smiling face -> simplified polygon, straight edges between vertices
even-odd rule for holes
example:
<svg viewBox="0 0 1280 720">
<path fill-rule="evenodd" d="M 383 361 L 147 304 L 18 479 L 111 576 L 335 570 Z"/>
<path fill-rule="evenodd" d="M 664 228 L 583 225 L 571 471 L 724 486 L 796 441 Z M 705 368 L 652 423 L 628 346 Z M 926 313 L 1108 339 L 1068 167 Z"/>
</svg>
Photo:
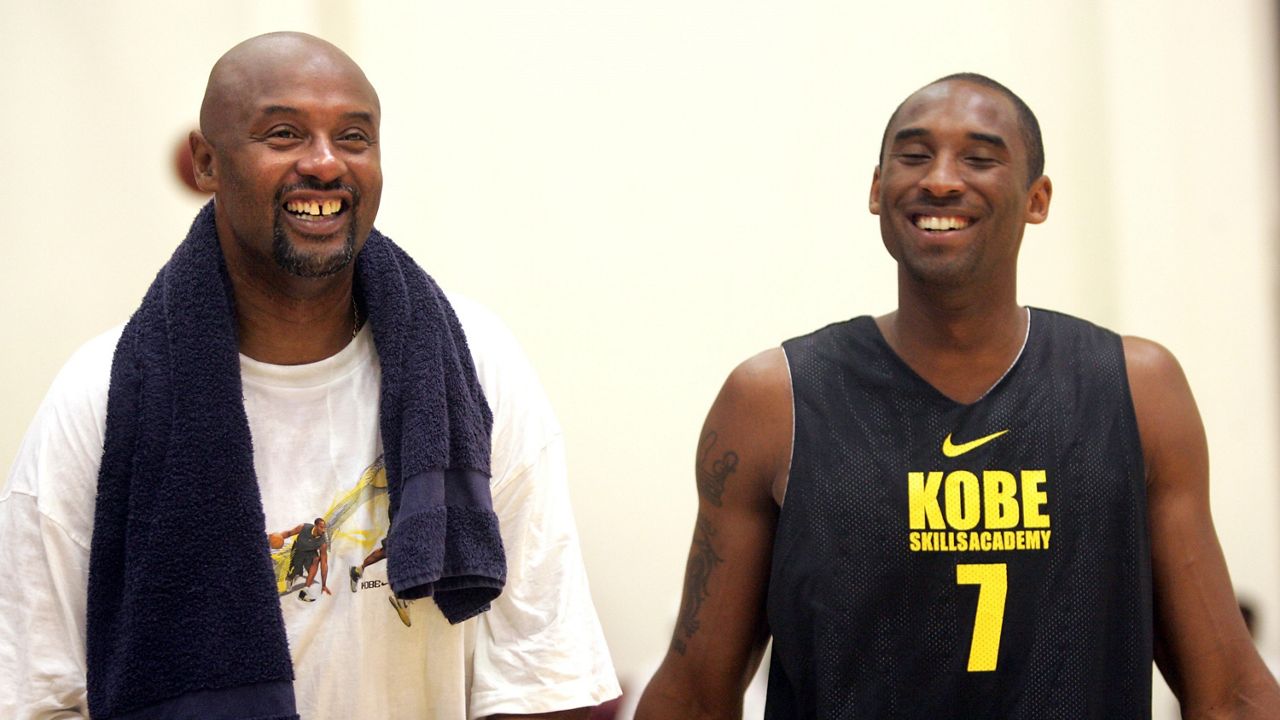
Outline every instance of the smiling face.
<svg viewBox="0 0 1280 720">
<path fill-rule="evenodd" d="M 1027 152 L 1014 103 L 998 91 L 972 82 L 951 80 L 927 86 L 903 102 L 887 130 L 884 154 L 874 173 L 870 198 L 870 212 L 879 215 L 883 242 L 900 267 L 899 278 L 929 286 L 958 287 L 972 284 L 1015 283 L 1017 256 L 1026 222 L 1041 223 L 1047 216 L 1052 184 L 1043 175 L 1028 183 Z"/>
<path fill-rule="evenodd" d="M 294 277 L 326 277 L 346 270 L 368 236 L 379 206 L 382 183 L 378 138 L 380 111 L 377 95 L 358 67 L 337 48 L 310 36 L 288 33 L 254 38 L 232 49 L 214 66 L 201 114 L 201 132 L 191 135 L 198 185 L 215 192 L 218 234 L 230 261 L 241 259 L 258 268 L 274 268 Z"/>
</svg>

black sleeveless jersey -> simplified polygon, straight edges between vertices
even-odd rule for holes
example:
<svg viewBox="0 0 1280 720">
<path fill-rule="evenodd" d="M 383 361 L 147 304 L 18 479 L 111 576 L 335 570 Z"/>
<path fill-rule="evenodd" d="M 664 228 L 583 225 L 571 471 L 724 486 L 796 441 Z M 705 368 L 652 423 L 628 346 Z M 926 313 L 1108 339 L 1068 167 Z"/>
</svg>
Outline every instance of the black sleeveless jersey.
<svg viewBox="0 0 1280 720">
<path fill-rule="evenodd" d="M 767 612 L 774 642 L 766 715 L 770 720 L 880 718 L 1068 720 L 1150 718 L 1152 657 L 1152 593 L 1143 460 L 1119 336 L 1076 318 L 1033 309 L 1026 347 L 1010 371 L 986 396 L 968 406 L 951 401 L 917 375 L 890 349 L 871 317 L 856 318 L 783 343 L 792 378 L 795 421 L 793 456 L 787 491 L 776 531 Z"/>
</svg>

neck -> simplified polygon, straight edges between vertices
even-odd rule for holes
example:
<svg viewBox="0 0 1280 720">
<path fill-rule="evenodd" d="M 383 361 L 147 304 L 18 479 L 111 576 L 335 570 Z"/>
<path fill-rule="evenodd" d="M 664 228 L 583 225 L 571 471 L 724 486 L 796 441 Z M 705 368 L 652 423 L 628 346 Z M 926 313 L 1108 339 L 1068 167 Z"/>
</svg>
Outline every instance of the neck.
<svg viewBox="0 0 1280 720">
<path fill-rule="evenodd" d="M 228 268 L 234 297 L 240 352 L 255 360 L 272 364 L 293 365 L 315 362 L 336 354 L 352 340 L 357 326 L 353 301 L 353 268 L 328 278 L 296 278 L 283 282 L 265 282 L 253 273 L 229 261 Z"/>
<path fill-rule="evenodd" d="M 977 292 L 970 290 L 921 292 L 899 282 L 899 309 L 877 319 L 878 326 L 892 350 L 917 373 L 941 392 L 958 402 L 967 403 L 977 400 L 1008 370 L 1022 349 L 1028 326 L 1028 312 L 1016 303 L 1014 288 L 989 288 Z"/>
</svg>

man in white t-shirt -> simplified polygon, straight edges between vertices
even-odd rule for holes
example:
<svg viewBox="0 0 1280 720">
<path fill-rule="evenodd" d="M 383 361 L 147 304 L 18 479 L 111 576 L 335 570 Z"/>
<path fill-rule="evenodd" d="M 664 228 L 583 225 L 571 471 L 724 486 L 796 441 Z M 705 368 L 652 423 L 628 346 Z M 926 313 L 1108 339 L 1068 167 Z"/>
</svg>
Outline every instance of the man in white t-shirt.
<svg viewBox="0 0 1280 720">
<path fill-rule="evenodd" d="M 303 586 L 288 575 L 297 534 L 267 534 L 293 670 L 298 716 L 305 719 L 538 717 L 587 718 L 589 708 L 620 693 L 590 596 L 569 501 L 561 431 L 535 375 L 513 337 L 492 314 L 465 298 L 450 295 L 493 418 L 490 490 L 507 560 L 506 587 L 488 611 L 454 626 L 430 599 L 397 601 L 387 580 L 386 563 L 365 563 L 388 533 L 388 484 L 379 429 L 380 365 L 372 334 L 353 300 L 353 260 L 369 235 L 380 197 L 379 102 L 359 67 L 336 47 L 309 35 L 278 33 L 251 39 L 230 50 L 214 67 L 192 146 L 198 184 L 215 193 L 218 238 L 234 298 L 241 384 L 266 528 L 296 527 L 299 518 L 310 518 L 329 571 L 352 578 L 354 592 L 308 591 L 307 602 L 283 601 Z M 0 562 L 12 581 L 0 585 L 0 718 L 87 718 L 85 641 L 88 576 L 113 357 L 121 327 L 82 346 L 61 371 L 32 423 L 0 498 Z M 283 190 L 303 180 L 341 184 L 360 199 L 309 212 L 279 212 Z M 194 536 L 156 538 L 149 551 L 194 563 L 219 543 L 219 527 L 191 528 Z M 174 592 L 235 594 L 234 587 L 185 587 Z"/>
</svg>

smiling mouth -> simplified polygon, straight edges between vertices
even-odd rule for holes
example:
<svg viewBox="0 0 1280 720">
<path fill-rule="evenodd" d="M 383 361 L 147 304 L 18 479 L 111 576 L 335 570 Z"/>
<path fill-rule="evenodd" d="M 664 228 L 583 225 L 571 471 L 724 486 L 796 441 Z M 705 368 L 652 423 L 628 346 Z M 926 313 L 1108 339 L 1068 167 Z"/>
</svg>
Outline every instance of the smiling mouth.
<svg viewBox="0 0 1280 720">
<path fill-rule="evenodd" d="M 920 229 L 930 232 L 941 232 L 963 230 L 970 226 L 973 220 L 965 216 L 945 216 L 915 215 L 912 219 L 915 226 Z"/>
<path fill-rule="evenodd" d="M 317 201 L 313 200 L 291 200 L 284 203 L 284 209 L 293 216 L 303 219 L 309 219 L 339 215 L 347 209 L 347 202 L 337 199 Z"/>
</svg>

